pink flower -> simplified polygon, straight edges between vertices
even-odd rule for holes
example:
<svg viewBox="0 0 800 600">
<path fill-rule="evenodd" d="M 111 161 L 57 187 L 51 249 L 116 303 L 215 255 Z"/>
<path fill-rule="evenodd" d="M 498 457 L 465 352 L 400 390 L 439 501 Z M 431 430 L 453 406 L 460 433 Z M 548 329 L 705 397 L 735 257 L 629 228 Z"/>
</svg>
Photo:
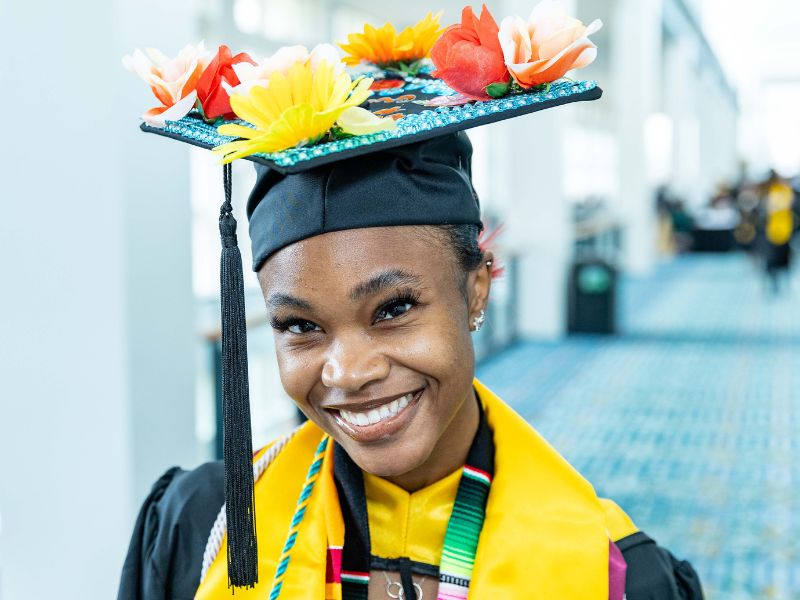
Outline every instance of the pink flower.
<svg viewBox="0 0 800 600">
<path fill-rule="evenodd" d="M 587 27 L 580 21 L 567 15 L 563 8 L 553 0 L 542 0 L 533 10 L 527 23 L 519 17 L 508 17 L 502 20 L 499 32 L 499 39 L 503 52 L 506 66 L 514 79 L 520 86 L 527 88 L 555 81 L 565 75 L 569 70 L 587 66 L 595 60 L 598 48 L 587 38 L 602 27 L 601 20 L 595 20 Z"/>
<path fill-rule="evenodd" d="M 316 69 L 320 62 L 325 61 L 334 66 L 336 76 L 344 71 L 344 66 L 336 48 L 329 44 L 319 44 L 310 53 L 305 46 L 298 45 L 281 47 L 272 55 L 263 59 L 259 64 L 250 64 L 244 61 L 232 66 L 240 81 L 239 85 L 222 84 L 230 95 L 236 94 L 247 95 L 252 87 L 257 86 L 267 87 L 272 73 L 280 72 L 287 76 L 291 67 L 297 63 L 305 63 L 310 60 L 311 68 Z"/>
</svg>

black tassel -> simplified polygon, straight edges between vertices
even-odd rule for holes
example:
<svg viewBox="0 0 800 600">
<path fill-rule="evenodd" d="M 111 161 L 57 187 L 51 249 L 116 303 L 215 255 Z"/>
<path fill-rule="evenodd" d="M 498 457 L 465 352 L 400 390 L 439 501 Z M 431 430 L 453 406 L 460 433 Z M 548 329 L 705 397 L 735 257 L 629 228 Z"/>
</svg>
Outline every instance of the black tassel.
<svg viewBox="0 0 800 600">
<path fill-rule="evenodd" d="M 222 387 L 224 430 L 223 450 L 225 470 L 225 493 L 227 528 L 227 553 L 229 586 L 242 587 L 253 587 L 258 579 L 256 527 L 252 462 L 252 441 L 249 396 L 246 326 L 242 260 L 237 243 L 236 221 L 232 214 L 231 193 L 231 164 L 226 164 L 223 171 L 225 200 L 221 208 L 219 226 L 222 243 L 221 262 Z"/>
</svg>

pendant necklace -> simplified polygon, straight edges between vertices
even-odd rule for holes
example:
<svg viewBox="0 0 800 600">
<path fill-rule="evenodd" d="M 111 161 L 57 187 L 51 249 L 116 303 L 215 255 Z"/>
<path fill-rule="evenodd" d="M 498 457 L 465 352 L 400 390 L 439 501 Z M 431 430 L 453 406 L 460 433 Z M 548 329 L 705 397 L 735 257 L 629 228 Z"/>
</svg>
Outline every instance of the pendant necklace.
<svg viewBox="0 0 800 600">
<path fill-rule="evenodd" d="M 386 592 L 389 598 L 396 600 L 405 600 L 405 592 L 401 582 L 397 581 L 392 581 L 387 573 L 384 571 L 383 573 L 386 580 Z M 417 600 L 423 600 L 424 595 L 420 584 L 415 582 L 414 581 L 413 586 L 416 594 Z M 424 582 L 424 578 L 420 581 Z"/>
</svg>

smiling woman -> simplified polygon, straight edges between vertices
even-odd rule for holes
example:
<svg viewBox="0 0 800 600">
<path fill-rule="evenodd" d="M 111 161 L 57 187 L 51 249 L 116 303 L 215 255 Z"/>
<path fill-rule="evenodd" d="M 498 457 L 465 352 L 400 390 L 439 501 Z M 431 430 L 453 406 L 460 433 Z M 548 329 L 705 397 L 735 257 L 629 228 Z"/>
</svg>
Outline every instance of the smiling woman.
<svg viewBox="0 0 800 600">
<path fill-rule="evenodd" d="M 350 457 L 365 471 L 386 478 L 411 492 L 435 482 L 462 466 L 478 424 L 478 406 L 471 400 L 474 363 L 469 323 L 484 309 L 489 295 L 490 267 L 486 265 L 467 274 L 454 276 L 460 268 L 456 256 L 445 235 L 437 235 L 431 226 L 397 226 L 337 231 L 309 238 L 279 251 L 265 263 L 258 275 L 271 313 L 283 386 L 305 414 L 340 443 Z M 466 298 L 462 290 L 462 278 L 466 277 Z"/>
<path fill-rule="evenodd" d="M 188 473 L 173 468 L 155 485 L 140 514 L 120 587 L 120 599 L 227 598 L 235 586 L 237 598 L 331 600 L 426 599 L 662 600 L 703 598 L 693 568 L 657 546 L 611 501 L 598 498 L 593 489 L 535 430 L 474 377 L 475 359 L 471 334 L 483 326 L 496 258 L 479 246 L 480 205 L 471 180 L 472 148 L 464 130 L 475 117 L 507 118 L 542 102 L 542 107 L 599 96 L 596 86 L 568 85 L 557 92 L 515 89 L 513 99 L 480 101 L 456 112 L 448 103 L 467 101 L 450 91 L 448 99 L 397 129 L 360 141 L 346 138 L 255 157 L 258 178 L 247 203 L 253 258 L 274 334 L 281 383 L 309 421 L 292 434 L 251 454 L 241 272 L 230 203 L 230 167 L 224 167 L 226 199 L 219 219 L 223 246 L 223 383 L 225 410 L 225 465 L 210 464 Z M 251 91 L 248 109 L 257 112 L 265 133 L 240 125 L 256 143 L 284 138 L 265 113 L 279 113 L 278 99 L 291 98 L 296 88 L 275 91 L 287 78 L 271 74 L 267 90 Z M 488 10 L 481 11 L 479 36 L 455 39 L 476 27 L 472 10 L 464 10 L 462 29 L 449 29 L 448 45 L 499 48 L 496 24 Z M 334 66 L 321 67 L 303 50 L 291 76 L 328 82 Z M 556 17 L 536 35 L 568 38 L 571 44 L 586 28 Z M 395 86 L 378 85 L 377 90 L 430 87 L 448 95 L 443 82 L 404 75 Z M 196 143 L 199 124 L 192 117 L 164 135 Z M 341 103 L 368 87 L 340 76 Z M 459 82 L 470 76 L 468 61 L 460 61 Z M 513 87 L 501 60 L 499 69 L 507 90 Z M 563 21 L 571 27 L 565 34 L 554 25 Z M 318 131 L 314 140 L 337 133 Z"/>
</svg>

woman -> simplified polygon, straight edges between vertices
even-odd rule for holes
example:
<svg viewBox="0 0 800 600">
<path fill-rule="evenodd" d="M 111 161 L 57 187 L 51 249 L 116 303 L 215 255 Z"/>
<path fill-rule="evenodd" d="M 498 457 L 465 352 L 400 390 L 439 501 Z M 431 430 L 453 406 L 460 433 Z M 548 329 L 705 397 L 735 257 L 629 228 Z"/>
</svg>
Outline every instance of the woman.
<svg viewBox="0 0 800 600">
<path fill-rule="evenodd" d="M 515 598 L 620 600 L 702 598 L 695 572 L 645 536 L 614 503 L 603 499 L 526 423 L 476 379 L 471 336 L 484 322 L 496 257 L 479 246 L 480 208 L 470 177 L 471 145 L 463 129 L 482 120 L 455 109 L 435 112 L 439 129 L 402 128 L 415 119 L 401 119 L 398 133 L 319 152 L 316 159 L 278 153 L 257 166 L 258 178 L 247 205 L 254 261 L 273 330 L 282 384 L 309 421 L 295 432 L 256 453 L 250 480 L 250 455 L 239 446 L 226 453 L 225 476 L 221 464 L 211 463 L 191 472 L 172 469 L 156 483 L 140 514 L 124 569 L 119 598 L 224 598 L 234 584 L 238 598 L 385 599 Z M 241 401 L 247 383 L 240 338 L 228 344 L 223 383 L 226 390 L 226 444 L 249 443 L 249 427 Z M 487 102 L 477 106 L 495 120 L 571 101 L 599 97 L 599 91 L 568 83 L 550 95 L 521 97 L 525 106 Z M 235 236 L 228 201 L 223 206 L 223 329 L 233 341 L 240 297 L 228 274 Z M 278 93 L 284 81 L 273 74 L 268 87 L 232 104 L 238 115 L 259 120 L 272 106 L 263 96 Z M 229 128 L 245 138 L 222 147 L 225 154 L 243 156 L 267 138 Z M 206 139 L 191 133 L 204 126 L 196 119 L 160 133 L 194 143 Z M 289 72 L 295 84 L 317 77 L 312 56 Z M 472 23 L 485 34 L 492 16 L 465 14 L 461 25 Z M 403 98 L 429 83 L 406 76 Z M 396 85 L 386 78 L 374 90 Z"/>
</svg>

